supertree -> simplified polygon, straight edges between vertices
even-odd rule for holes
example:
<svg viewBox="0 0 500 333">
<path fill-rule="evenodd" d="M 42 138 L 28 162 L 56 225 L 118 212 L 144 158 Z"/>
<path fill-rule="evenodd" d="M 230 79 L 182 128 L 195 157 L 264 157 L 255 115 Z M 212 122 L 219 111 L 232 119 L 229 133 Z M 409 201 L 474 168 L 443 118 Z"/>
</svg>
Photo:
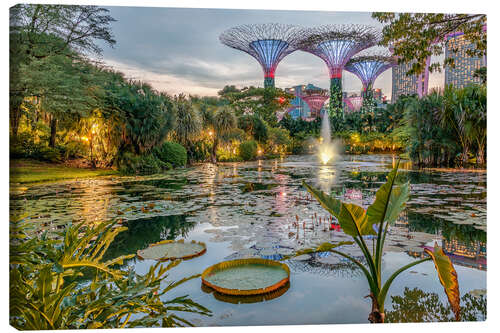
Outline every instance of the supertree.
<svg viewBox="0 0 500 333">
<path fill-rule="evenodd" d="M 276 69 L 280 61 L 287 55 L 295 51 L 297 41 L 301 36 L 303 29 L 297 26 L 274 23 L 269 23 L 265 24 L 253 24 L 243 25 L 231 28 L 223 32 L 219 38 L 222 43 L 228 46 L 245 52 L 254 57 L 260 64 L 264 72 L 264 87 L 274 87 L 274 78 Z"/>
<path fill-rule="evenodd" d="M 344 69 L 356 75 L 361 81 L 363 85 L 363 111 L 371 111 L 375 104 L 373 98 L 373 84 L 378 76 L 388 69 L 398 64 L 395 58 L 387 54 L 372 54 L 370 55 L 361 55 L 351 58 L 346 65 Z"/>
<path fill-rule="evenodd" d="M 298 41 L 297 48 L 315 55 L 323 59 L 329 69 L 330 79 L 330 116 L 340 117 L 342 112 L 342 70 L 350 58 L 357 53 L 376 44 L 380 37 L 380 33 L 373 27 L 361 25 L 324 25 L 318 27 L 312 28 L 305 31 L 302 38 Z"/>
<path fill-rule="evenodd" d="M 363 99 L 363 97 L 359 96 L 355 96 L 351 97 L 348 97 L 344 98 L 344 103 L 346 104 L 348 112 L 356 112 L 360 110 L 362 105 Z"/>
<path fill-rule="evenodd" d="M 326 90 L 320 89 L 306 89 L 303 96 L 301 97 L 308 105 L 311 111 L 311 117 L 314 118 L 318 117 L 325 102 L 328 98 L 328 94 Z"/>
</svg>

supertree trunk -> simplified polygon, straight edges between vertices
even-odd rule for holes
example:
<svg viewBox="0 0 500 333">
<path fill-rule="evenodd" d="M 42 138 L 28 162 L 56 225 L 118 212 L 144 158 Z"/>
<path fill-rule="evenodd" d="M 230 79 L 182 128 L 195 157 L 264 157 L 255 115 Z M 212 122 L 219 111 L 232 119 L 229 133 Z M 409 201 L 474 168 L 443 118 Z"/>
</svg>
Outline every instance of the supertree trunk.
<svg viewBox="0 0 500 333">
<path fill-rule="evenodd" d="M 341 118 L 343 114 L 342 101 L 342 78 L 330 78 L 330 102 L 329 113 L 330 117 L 335 118 Z"/>
<path fill-rule="evenodd" d="M 264 82 L 264 88 L 274 88 L 275 86 L 275 81 L 274 77 L 266 76 L 265 75 Z"/>
<path fill-rule="evenodd" d="M 364 88 L 362 96 L 363 97 L 362 112 L 366 113 L 367 112 L 373 112 L 375 108 L 375 101 L 373 95 L 373 91 L 372 86 L 367 86 L 369 87 Z"/>
</svg>

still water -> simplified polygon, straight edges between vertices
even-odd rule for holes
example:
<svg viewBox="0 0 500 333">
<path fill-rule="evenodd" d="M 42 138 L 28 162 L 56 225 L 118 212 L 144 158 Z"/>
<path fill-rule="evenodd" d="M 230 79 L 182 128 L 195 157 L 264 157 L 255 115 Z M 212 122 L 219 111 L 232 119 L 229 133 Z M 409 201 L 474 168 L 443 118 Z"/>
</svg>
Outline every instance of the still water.
<svg viewBox="0 0 500 333">
<path fill-rule="evenodd" d="M 34 185 L 28 187 L 11 185 L 11 214 L 22 214 L 41 229 L 62 229 L 67 223 L 84 221 L 90 225 L 115 218 L 129 228 L 118 236 L 107 253 L 109 257 L 132 253 L 160 240 L 181 238 L 205 242 L 208 250 L 204 255 L 185 261 L 170 271 L 167 283 L 195 274 L 218 262 L 231 259 L 255 257 L 279 260 L 283 256 L 305 247 L 311 247 L 325 241 L 345 241 L 350 239 L 340 230 L 328 230 L 329 215 L 306 191 L 301 184 L 305 181 L 343 200 L 367 206 L 373 202 L 375 193 L 397 160 L 391 155 L 341 156 L 329 165 L 320 164 L 314 156 L 291 156 L 283 159 L 218 165 L 206 164 L 153 176 L 139 177 L 110 177 Z M 400 181 L 411 181 L 411 194 L 407 209 L 391 229 L 387 238 L 382 268 L 386 278 L 391 272 L 421 256 L 422 248 L 438 243 L 452 259 L 458 275 L 461 295 L 468 295 L 470 299 L 485 298 L 486 280 L 486 172 L 416 171 L 405 168 L 404 162 Z M 211 317 L 186 314 L 181 315 L 197 326 L 366 323 L 371 304 L 365 296 L 369 293 L 367 283 L 361 272 L 339 256 L 324 254 L 302 256 L 286 261 L 291 271 L 290 284 L 266 297 L 243 298 L 227 297 L 201 287 L 201 279 L 193 279 L 169 292 L 164 299 L 187 295 L 213 312 Z M 390 313 L 394 306 L 401 310 L 389 316 L 395 320 L 438 320 L 407 306 L 417 299 L 425 308 L 431 296 L 446 304 L 446 297 L 431 262 L 426 262 L 401 274 L 393 284 L 386 302 L 386 312 Z M 124 264 L 145 274 L 154 261 L 133 258 Z M 360 258 L 361 253 L 355 246 L 344 246 L 342 250 Z M 484 312 L 473 310 L 472 320 L 484 320 Z M 299 227 L 293 226 L 297 218 Z"/>
</svg>

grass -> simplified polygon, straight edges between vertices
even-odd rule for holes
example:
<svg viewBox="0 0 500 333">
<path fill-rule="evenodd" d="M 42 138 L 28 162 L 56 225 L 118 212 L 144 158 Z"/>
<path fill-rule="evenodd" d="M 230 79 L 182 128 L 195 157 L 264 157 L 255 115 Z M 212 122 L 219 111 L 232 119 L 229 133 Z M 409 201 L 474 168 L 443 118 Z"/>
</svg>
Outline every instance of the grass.
<svg viewBox="0 0 500 333">
<path fill-rule="evenodd" d="M 48 163 L 32 160 L 20 159 L 22 160 L 12 160 L 10 163 L 10 183 L 20 183 L 24 184 L 29 183 L 48 182 L 69 179 L 76 179 L 112 175 L 118 174 L 118 171 L 107 169 L 92 169 L 71 167 L 61 164 Z"/>
</svg>

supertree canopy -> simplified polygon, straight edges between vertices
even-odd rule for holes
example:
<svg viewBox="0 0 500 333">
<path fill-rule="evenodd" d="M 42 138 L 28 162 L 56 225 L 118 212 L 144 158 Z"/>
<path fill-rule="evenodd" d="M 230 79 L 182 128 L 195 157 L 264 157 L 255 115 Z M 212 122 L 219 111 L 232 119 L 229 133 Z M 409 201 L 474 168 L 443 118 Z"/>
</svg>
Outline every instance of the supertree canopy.
<svg viewBox="0 0 500 333">
<path fill-rule="evenodd" d="M 361 81 L 363 85 L 363 89 L 364 93 L 369 92 L 373 87 L 374 82 L 378 76 L 388 69 L 396 65 L 397 63 L 395 59 L 389 55 L 362 55 L 360 56 L 356 56 L 350 59 L 345 67 L 346 70 L 356 75 Z"/>
<path fill-rule="evenodd" d="M 227 30 L 222 33 L 219 38 L 222 43 L 233 48 L 246 52 L 255 58 L 260 64 L 264 72 L 264 87 L 274 87 L 274 78 L 276 69 L 280 61 L 287 55 L 293 52 L 297 49 L 295 45 L 298 39 L 301 37 L 303 29 L 297 26 L 274 23 L 266 24 L 253 24 L 237 26 Z"/>
<path fill-rule="evenodd" d="M 298 41 L 297 48 L 316 55 L 324 60 L 329 70 L 330 78 L 330 116 L 340 116 L 342 109 L 342 70 L 351 57 L 357 53 L 369 47 L 373 46 L 378 42 L 380 34 L 375 28 L 369 26 L 359 25 L 325 25 L 309 29 L 305 32 L 303 37 Z"/>
<path fill-rule="evenodd" d="M 373 54 L 371 55 L 362 55 L 351 58 L 348 62 L 345 67 L 346 70 L 356 75 L 361 81 L 363 85 L 363 101 L 364 111 L 370 111 L 376 106 L 373 97 L 373 85 L 377 77 L 386 70 L 397 64 L 396 59 L 387 54 Z"/>
<path fill-rule="evenodd" d="M 311 111 L 311 117 L 314 118 L 318 117 L 325 102 L 328 98 L 328 94 L 326 90 L 320 89 L 306 89 L 304 94 L 301 98 L 307 103 Z"/>
</svg>

